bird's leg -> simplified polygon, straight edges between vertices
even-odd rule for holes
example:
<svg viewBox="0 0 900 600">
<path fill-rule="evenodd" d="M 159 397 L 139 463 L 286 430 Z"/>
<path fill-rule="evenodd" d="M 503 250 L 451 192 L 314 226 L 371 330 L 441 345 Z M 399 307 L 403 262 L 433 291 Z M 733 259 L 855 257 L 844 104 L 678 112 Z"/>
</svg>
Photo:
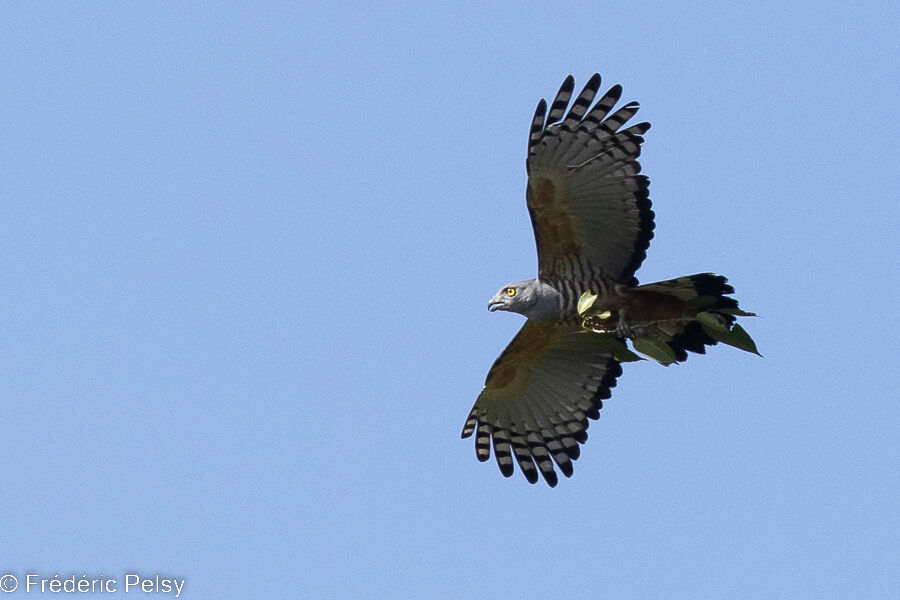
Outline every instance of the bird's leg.
<svg viewBox="0 0 900 600">
<path fill-rule="evenodd" d="M 627 320 L 626 312 L 624 308 L 620 308 L 618 311 L 618 315 L 619 319 L 616 328 L 616 333 L 619 337 L 626 338 L 633 338 L 633 331 Z"/>
</svg>

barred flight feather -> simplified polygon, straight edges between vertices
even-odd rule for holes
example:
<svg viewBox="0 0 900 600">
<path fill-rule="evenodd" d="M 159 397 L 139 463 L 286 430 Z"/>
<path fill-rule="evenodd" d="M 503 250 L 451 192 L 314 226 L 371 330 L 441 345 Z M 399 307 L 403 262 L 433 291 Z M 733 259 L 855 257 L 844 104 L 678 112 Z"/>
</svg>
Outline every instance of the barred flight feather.
<svg viewBox="0 0 900 600">
<path fill-rule="evenodd" d="M 583 120 L 585 124 L 585 130 L 591 132 L 603 121 L 621 97 L 623 90 L 622 85 L 616 84 L 608 90 L 587 114 Z"/>
<path fill-rule="evenodd" d="M 570 74 L 564 81 L 551 105 L 547 120 L 547 126 L 558 122 L 565 113 L 566 109 L 571 98 L 574 87 L 574 77 Z"/>
<path fill-rule="evenodd" d="M 559 143 L 549 161 L 555 164 L 566 164 L 563 158 L 579 137 L 576 128 L 580 126 L 581 120 L 588 109 L 595 96 L 600 84 L 600 74 L 595 74 L 588 82 L 582 91 L 573 103 L 564 121 L 560 122 L 557 136 Z"/>
</svg>

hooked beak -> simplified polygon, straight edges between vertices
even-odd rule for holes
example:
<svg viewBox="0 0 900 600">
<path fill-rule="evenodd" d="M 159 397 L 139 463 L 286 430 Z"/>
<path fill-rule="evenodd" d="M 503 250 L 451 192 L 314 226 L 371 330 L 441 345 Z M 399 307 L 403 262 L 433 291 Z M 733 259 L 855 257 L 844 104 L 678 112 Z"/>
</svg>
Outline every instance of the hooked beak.
<svg viewBox="0 0 900 600">
<path fill-rule="evenodd" d="M 502 307 L 504 303 L 500 300 L 496 298 L 492 298 L 488 305 L 488 310 L 491 312 L 498 310 Z"/>
</svg>

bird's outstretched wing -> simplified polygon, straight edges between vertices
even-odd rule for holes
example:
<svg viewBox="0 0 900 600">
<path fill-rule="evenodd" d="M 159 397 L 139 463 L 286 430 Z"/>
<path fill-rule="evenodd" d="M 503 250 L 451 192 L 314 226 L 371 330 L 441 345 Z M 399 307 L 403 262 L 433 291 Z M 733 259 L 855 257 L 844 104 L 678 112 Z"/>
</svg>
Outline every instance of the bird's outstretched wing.
<svg viewBox="0 0 900 600">
<path fill-rule="evenodd" d="M 538 479 L 538 470 L 551 487 L 557 483 L 554 461 L 568 478 L 574 472 L 572 463 L 580 454 L 579 444 L 587 440 L 588 419 L 596 419 L 603 400 L 610 397 L 610 391 L 622 369 L 598 336 L 583 331 L 580 326 L 562 323 L 545 323 L 528 320 L 489 370 L 485 384 L 463 428 L 462 437 L 466 438 L 476 432 L 476 456 L 481 461 L 489 460 L 492 440 L 496 459 L 503 476 L 510 477 L 514 470 L 514 457 L 528 481 L 534 484 Z"/>
<path fill-rule="evenodd" d="M 531 127 L 526 165 L 528 173 L 527 202 L 536 240 L 540 276 L 587 282 L 599 276 L 615 282 L 636 285 L 634 274 L 645 257 L 654 228 L 647 177 L 640 175 L 639 157 L 644 134 L 650 127 L 648 122 L 621 128 L 638 111 L 638 104 L 632 101 L 611 113 L 623 90 L 617 84 L 593 104 L 601 83 L 599 74 L 594 74 L 566 113 L 574 88 L 573 76 L 566 78 L 548 112 L 545 100 L 540 100 Z"/>
</svg>

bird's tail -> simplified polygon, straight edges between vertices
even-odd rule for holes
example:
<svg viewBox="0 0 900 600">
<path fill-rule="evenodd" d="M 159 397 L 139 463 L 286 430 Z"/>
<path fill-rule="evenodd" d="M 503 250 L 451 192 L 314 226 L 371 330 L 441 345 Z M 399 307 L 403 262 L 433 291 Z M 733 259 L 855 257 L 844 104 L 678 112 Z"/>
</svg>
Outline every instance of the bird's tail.
<svg viewBox="0 0 900 600">
<path fill-rule="evenodd" d="M 617 286 L 614 294 L 599 301 L 583 312 L 585 327 L 599 333 L 614 333 L 617 337 L 631 339 L 635 350 L 665 364 L 686 361 L 688 351 L 705 355 L 705 348 L 721 342 L 758 354 L 755 344 L 748 334 L 735 322 L 738 316 L 756 316 L 740 309 L 737 300 L 728 296 L 735 292 L 725 277 L 708 272 L 633 287 Z"/>
</svg>

